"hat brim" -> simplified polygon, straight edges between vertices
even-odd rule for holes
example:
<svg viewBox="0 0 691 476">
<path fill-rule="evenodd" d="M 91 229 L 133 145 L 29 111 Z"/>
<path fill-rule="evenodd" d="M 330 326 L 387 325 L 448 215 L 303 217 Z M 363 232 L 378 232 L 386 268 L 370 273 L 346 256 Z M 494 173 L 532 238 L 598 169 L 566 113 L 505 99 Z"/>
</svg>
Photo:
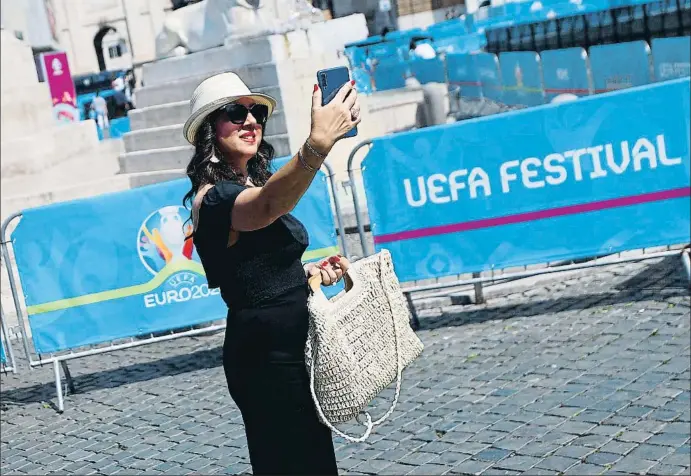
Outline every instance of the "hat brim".
<svg viewBox="0 0 691 476">
<path fill-rule="evenodd" d="M 248 98 L 252 100 L 257 104 L 266 105 L 269 109 L 267 118 L 271 116 L 276 108 L 277 102 L 273 97 L 260 93 L 253 93 L 248 95 L 243 95 L 220 98 L 205 105 L 198 110 L 191 114 L 185 123 L 183 129 L 183 134 L 186 140 L 191 144 L 195 145 L 196 134 L 198 129 L 206 118 L 211 114 L 220 108 L 244 98 Z"/>
</svg>

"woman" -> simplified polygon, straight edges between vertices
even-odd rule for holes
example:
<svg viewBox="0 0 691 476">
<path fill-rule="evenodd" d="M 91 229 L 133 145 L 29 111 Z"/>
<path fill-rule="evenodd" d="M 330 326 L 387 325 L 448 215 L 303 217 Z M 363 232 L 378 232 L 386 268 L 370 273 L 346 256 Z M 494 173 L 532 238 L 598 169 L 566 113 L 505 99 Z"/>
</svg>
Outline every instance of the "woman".
<svg viewBox="0 0 691 476">
<path fill-rule="evenodd" d="M 211 288 L 218 288 L 229 309 L 223 359 L 228 388 L 243 417 L 253 472 L 259 474 L 338 474 L 330 430 L 319 422 L 312 401 L 304 359 L 308 322 L 307 299 L 307 276 L 320 274 L 324 285 L 335 284 L 343 275 L 336 256 L 317 265 L 302 266 L 300 259 L 308 244 L 307 232 L 301 223 L 289 214 L 309 186 L 330 150 L 340 138 L 359 123 L 359 102 L 352 82 L 345 85 L 331 103 L 321 107 L 321 91 L 315 86 L 312 101 L 312 123 L 309 137 L 293 158 L 273 175 L 268 171 L 274 150 L 264 139 L 266 122 L 277 102 L 269 96 L 251 92 L 235 73 L 222 73 L 206 80 L 194 91 L 191 102 L 191 115 L 184 127 L 184 136 L 196 149 L 186 170 L 193 186 L 185 198 L 185 203 L 193 202 L 194 241 Z"/>
</svg>

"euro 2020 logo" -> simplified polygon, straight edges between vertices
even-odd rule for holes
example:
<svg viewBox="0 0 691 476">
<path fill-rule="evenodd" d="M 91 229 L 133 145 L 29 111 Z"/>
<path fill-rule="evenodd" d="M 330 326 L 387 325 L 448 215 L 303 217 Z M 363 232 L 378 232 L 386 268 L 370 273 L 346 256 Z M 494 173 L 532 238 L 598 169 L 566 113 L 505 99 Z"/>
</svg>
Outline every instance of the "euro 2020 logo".
<svg viewBox="0 0 691 476">
<path fill-rule="evenodd" d="M 138 253 L 141 261 L 145 267 L 152 275 L 157 276 L 160 272 L 168 275 L 162 285 L 151 293 L 144 295 L 144 302 L 146 307 L 152 307 L 165 305 L 197 299 L 219 294 L 218 290 L 210 290 L 207 283 L 201 279 L 203 273 L 198 256 L 195 252 L 192 238 L 187 238 L 191 233 L 192 227 L 191 223 L 186 223 L 182 216 L 189 213 L 184 207 L 175 205 L 163 207 L 152 213 L 145 219 L 138 232 Z"/>
</svg>

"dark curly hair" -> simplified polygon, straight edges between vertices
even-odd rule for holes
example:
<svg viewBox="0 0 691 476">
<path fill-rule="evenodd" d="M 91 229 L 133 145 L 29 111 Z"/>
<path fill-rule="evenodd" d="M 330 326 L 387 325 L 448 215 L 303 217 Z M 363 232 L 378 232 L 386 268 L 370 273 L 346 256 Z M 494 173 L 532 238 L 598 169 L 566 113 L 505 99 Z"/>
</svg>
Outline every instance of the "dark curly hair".
<svg viewBox="0 0 691 476">
<path fill-rule="evenodd" d="M 222 159 L 223 155 L 217 143 L 215 133 L 215 125 L 217 114 L 213 114 L 203 122 L 197 131 L 195 139 L 195 151 L 185 171 L 191 182 L 191 190 L 183 197 L 183 205 L 191 209 L 194 198 L 198 190 L 203 186 L 208 184 L 212 185 L 222 181 L 232 181 L 244 186 L 246 178 L 239 176 L 226 160 Z M 247 164 L 248 175 L 253 184 L 257 186 L 264 186 L 272 174 L 269 168 L 271 160 L 273 160 L 275 152 L 273 146 L 265 141 L 263 135 L 257 153 Z M 210 160 L 214 155 L 221 160 L 215 163 Z"/>
</svg>

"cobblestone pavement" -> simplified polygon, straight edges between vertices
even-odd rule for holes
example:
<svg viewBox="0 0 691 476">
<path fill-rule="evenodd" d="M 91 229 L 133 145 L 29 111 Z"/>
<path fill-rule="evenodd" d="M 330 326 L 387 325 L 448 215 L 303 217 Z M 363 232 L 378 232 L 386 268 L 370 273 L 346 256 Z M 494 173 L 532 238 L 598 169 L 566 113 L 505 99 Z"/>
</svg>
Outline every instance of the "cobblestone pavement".
<svg viewBox="0 0 691 476">
<path fill-rule="evenodd" d="M 427 347 L 423 356 L 404 375 L 404 386 L 398 411 L 366 444 L 348 444 L 336 438 L 340 472 L 355 474 L 619 474 L 623 473 L 688 474 L 690 463 L 690 301 L 677 258 L 645 264 L 612 266 L 526 292 L 494 299 L 487 305 L 429 309 L 423 312 L 420 335 Z M 1 462 L 3 474 L 187 474 L 238 473 L 251 471 L 241 419 L 226 390 L 221 365 L 221 334 L 179 340 L 70 362 L 78 392 L 67 397 L 64 415 L 51 408 L 55 398 L 50 368 L 2 377 L 2 409 Z M 378 403 L 383 406 L 393 393 L 388 389 Z"/>
</svg>

